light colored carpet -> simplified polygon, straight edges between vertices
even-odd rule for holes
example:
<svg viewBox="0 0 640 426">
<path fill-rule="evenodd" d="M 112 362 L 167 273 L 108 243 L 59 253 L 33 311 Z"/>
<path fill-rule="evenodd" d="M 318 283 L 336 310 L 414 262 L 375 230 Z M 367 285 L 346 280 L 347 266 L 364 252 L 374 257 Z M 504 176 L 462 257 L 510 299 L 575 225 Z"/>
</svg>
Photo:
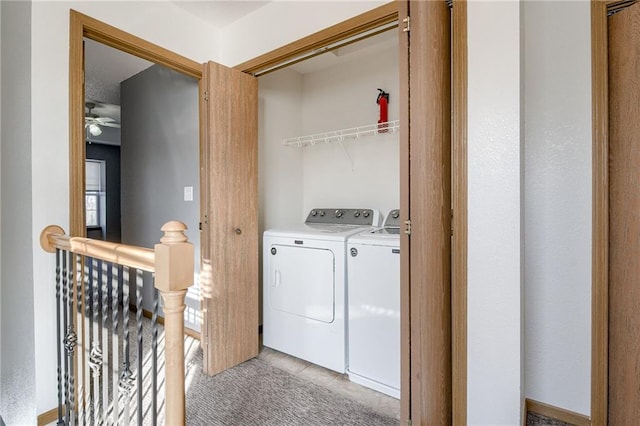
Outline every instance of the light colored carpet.
<svg viewBox="0 0 640 426">
<path fill-rule="evenodd" d="M 571 426 L 570 424 L 557 420 L 549 418 L 545 416 L 534 413 L 529 412 L 527 416 L 527 426 Z"/>
<path fill-rule="evenodd" d="M 202 374 L 202 351 L 198 349 L 189 354 L 187 370 L 187 395 L 186 400 L 187 424 L 196 425 L 229 426 L 233 425 L 252 426 L 298 425 L 311 426 L 318 425 L 365 426 L 399 425 L 397 419 L 379 413 L 360 403 L 339 395 L 327 389 L 295 376 L 260 359 L 253 359 L 213 377 Z"/>
<path fill-rule="evenodd" d="M 274 365 L 274 351 L 267 351 L 271 356 L 266 355 L 253 359 L 213 377 L 202 374 L 202 351 L 197 340 L 185 335 L 186 413 L 188 425 L 235 426 L 303 426 L 339 425 L 348 426 L 399 426 L 399 419 L 386 414 L 386 406 L 366 405 L 347 395 L 318 384 L 313 379 L 299 376 Z M 151 412 L 151 332 L 152 328 L 149 319 L 143 318 L 143 425 L 152 425 Z M 131 423 L 136 425 L 137 407 L 136 383 L 129 398 L 119 394 L 118 403 L 118 421 L 113 420 L 114 406 L 111 401 L 107 407 L 107 424 L 123 424 L 128 412 Z M 158 425 L 165 425 L 164 410 L 165 381 L 164 372 L 164 330 L 160 324 L 158 328 L 159 357 L 157 377 L 158 387 Z M 136 321 L 135 315 L 130 312 L 129 325 L 131 344 L 130 351 L 131 371 L 137 378 Z M 118 344 L 120 352 L 119 363 L 105 365 L 104 377 L 110 381 L 108 395 L 112 396 L 114 368 L 119 378 L 122 359 L 122 335 Z M 76 388 L 94 389 L 87 381 L 84 385 L 81 377 L 76 377 Z M 89 396 L 87 391 L 87 413 L 78 413 L 82 419 L 89 414 Z M 290 365 L 296 366 L 304 362 L 299 361 Z M 88 352 L 79 347 L 78 353 Z"/>
</svg>

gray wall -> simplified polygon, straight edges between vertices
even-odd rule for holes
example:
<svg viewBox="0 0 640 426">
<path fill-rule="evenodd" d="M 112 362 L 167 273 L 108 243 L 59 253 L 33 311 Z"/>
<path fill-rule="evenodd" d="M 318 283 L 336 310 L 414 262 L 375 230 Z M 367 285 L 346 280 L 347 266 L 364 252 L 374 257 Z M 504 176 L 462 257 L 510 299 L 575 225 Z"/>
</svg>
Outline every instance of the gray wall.
<svg viewBox="0 0 640 426">
<path fill-rule="evenodd" d="M 106 145 L 111 145 L 120 146 L 120 129 L 106 126 L 101 126 L 102 134 L 97 136 L 95 136 L 88 134 L 87 142 L 96 143 Z"/>
<path fill-rule="evenodd" d="M 157 243 L 162 235 L 160 229 L 169 220 L 180 220 L 188 225 L 187 236 L 196 248 L 196 259 L 199 259 L 199 139 L 198 81 L 160 66 L 155 65 L 121 83 L 121 145 L 122 243 L 151 247 Z M 191 290 L 187 301 L 188 311 L 199 310 L 200 303 L 197 295 Z M 145 309 L 151 309 L 151 283 L 145 283 L 144 302 Z M 184 201 L 184 186 L 193 186 L 193 201 Z M 199 324 L 191 316 L 186 326 L 199 330 Z"/>
<path fill-rule="evenodd" d="M 2 116 L 0 155 L 0 197 L 0 252 L 1 256 L 0 285 L 0 353 L 0 413 L 7 424 L 32 424 L 36 417 L 34 315 L 33 303 L 34 299 L 32 243 L 35 237 L 32 230 L 31 105 L 31 2 L 0 1 L 1 33 L 1 84 L 2 92 L 0 109 Z"/>
</svg>

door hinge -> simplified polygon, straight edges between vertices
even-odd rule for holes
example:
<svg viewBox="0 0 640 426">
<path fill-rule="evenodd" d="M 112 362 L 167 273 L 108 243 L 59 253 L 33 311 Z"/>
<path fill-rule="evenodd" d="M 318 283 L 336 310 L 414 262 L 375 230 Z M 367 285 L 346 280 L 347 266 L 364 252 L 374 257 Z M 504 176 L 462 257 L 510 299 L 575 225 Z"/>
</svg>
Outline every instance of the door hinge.
<svg viewBox="0 0 640 426">
<path fill-rule="evenodd" d="M 410 16 L 408 16 L 401 21 L 407 25 L 403 28 L 403 32 L 410 32 L 411 21 Z"/>
<path fill-rule="evenodd" d="M 452 208 L 451 211 L 450 223 L 451 231 L 451 237 L 453 236 L 454 232 L 454 222 L 453 217 L 454 219 L 454 213 Z"/>
<path fill-rule="evenodd" d="M 204 91 L 204 101 L 208 101 L 209 99 L 208 95 L 208 91 Z"/>
<path fill-rule="evenodd" d="M 411 220 L 407 220 L 403 223 L 405 224 L 405 229 L 404 233 L 410 236 L 411 234 Z"/>
</svg>

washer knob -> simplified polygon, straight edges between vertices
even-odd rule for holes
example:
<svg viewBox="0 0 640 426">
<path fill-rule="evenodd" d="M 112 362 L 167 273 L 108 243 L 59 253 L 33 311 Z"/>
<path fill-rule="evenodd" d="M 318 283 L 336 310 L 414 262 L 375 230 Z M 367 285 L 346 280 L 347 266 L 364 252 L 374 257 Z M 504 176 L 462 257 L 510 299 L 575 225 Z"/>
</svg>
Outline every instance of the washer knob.
<svg viewBox="0 0 640 426">
<path fill-rule="evenodd" d="M 320 214 L 321 217 L 325 216 L 325 213 L 322 209 L 319 214 Z"/>
<path fill-rule="evenodd" d="M 394 211 L 392 214 L 392 218 L 396 219 L 399 218 L 399 213 L 398 211 Z"/>
<path fill-rule="evenodd" d="M 366 219 L 367 218 L 370 216 L 370 212 L 365 210 L 363 213 L 363 215 Z"/>
<path fill-rule="evenodd" d="M 335 217 L 337 218 L 341 218 L 344 214 L 344 212 L 340 210 L 336 210 L 335 213 Z"/>
<path fill-rule="evenodd" d="M 315 217 L 316 215 L 317 217 L 318 212 L 316 210 L 312 210 L 311 213 L 311 215 Z"/>
<path fill-rule="evenodd" d="M 359 211 L 355 211 L 354 213 L 354 217 L 357 218 L 360 216 L 360 212 Z"/>
</svg>

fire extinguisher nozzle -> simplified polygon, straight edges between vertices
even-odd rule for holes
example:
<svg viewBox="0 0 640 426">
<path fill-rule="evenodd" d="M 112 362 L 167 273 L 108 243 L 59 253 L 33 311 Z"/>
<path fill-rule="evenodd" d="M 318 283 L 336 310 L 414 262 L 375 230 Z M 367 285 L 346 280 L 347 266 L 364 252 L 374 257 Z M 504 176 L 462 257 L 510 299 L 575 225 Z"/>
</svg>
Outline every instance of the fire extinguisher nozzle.
<svg viewBox="0 0 640 426">
<path fill-rule="evenodd" d="M 389 93 L 379 88 L 377 89 L 379 92 L 376 100 L 376 104 L 377 102 L 379 104 L 381 99 L 384 98 L 386 101 L 388 105 L 389 101 Z"/>
</svg>

